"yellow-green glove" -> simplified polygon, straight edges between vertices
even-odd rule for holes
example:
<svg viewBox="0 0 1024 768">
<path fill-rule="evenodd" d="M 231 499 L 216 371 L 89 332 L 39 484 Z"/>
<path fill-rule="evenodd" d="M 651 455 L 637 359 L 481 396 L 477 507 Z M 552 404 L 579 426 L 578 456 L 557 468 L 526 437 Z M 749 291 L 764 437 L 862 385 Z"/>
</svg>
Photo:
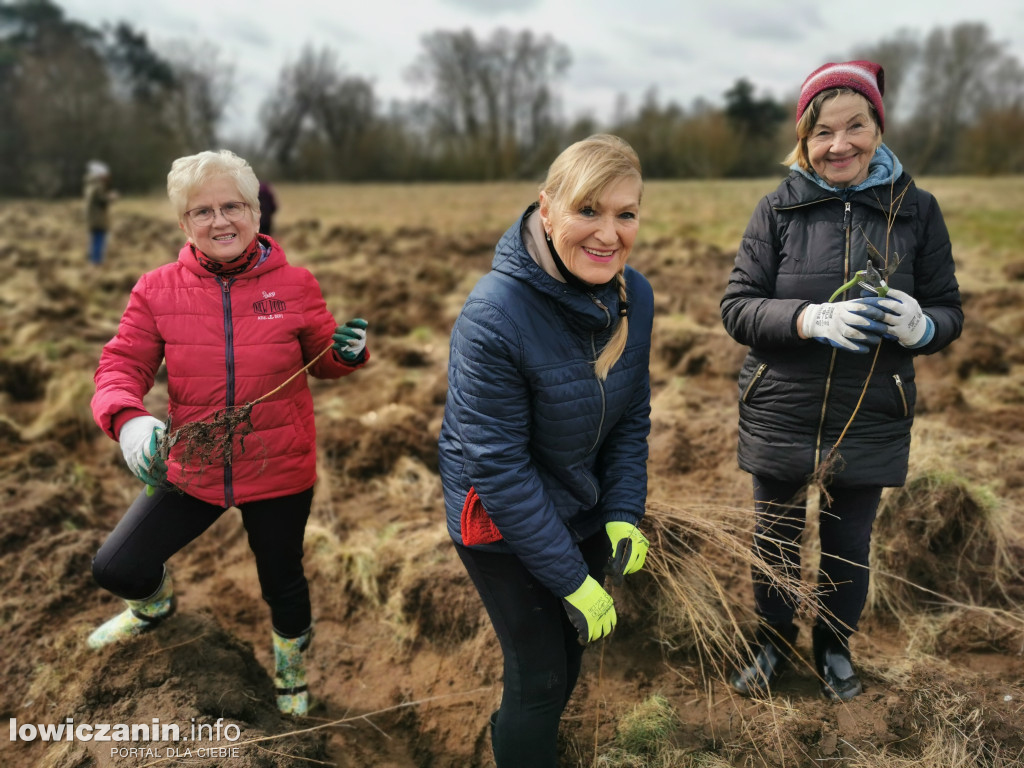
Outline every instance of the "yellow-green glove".
<svg viewBox="0 0 1024 768">
<path fill-rule="evenodd" d="M 563 604 L 572 624 L 578 631 L 580 644 L 584 645 L 610 634 L 614 629 L 617 619 L 613 599 L 592 576 L 588 576 L 583 584 L 575 591 L 563 599 Z"/>
<path fill-rule="evenodd" d="M 634 524 L 618 521 L 606 523 L 606 531 L 611 543 L 612 556 L 605 568 L 605 572 L 616 586 L 620 586 L 623 582 L 624 576 L 638 571 L 643 567 L 649 547 L 649 541 Z"/>
</svg>

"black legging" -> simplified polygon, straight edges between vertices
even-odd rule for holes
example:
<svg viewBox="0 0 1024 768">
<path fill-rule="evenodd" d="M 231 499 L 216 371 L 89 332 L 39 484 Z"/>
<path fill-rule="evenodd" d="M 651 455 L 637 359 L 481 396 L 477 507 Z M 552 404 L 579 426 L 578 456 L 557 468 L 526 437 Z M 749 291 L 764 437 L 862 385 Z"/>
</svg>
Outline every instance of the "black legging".
<svg viewBox="0 0 1024 768">
<path fill-rule="evenodd" d="M 504 654 L 503 695 L 491 738 L 497 768 L 557 768 L 557 736 L 561 715 L 572 694 L 579 675 L 584 647 L 578 643 L 578 633 L 569 620 L 560 598 L 542 585 L 513 554 L 485 552 L 455 544 L 456 549 L 481 597 L 496 632 Z M 603 568 L 610 555 L 610 541 L 603 531 L 581 542 L 579 547 L 591 575 L 603 583 Z"/>
<path fill-rule="evenodd" d="M 149 597 L 159 588 L 165 561 L 209 528 L 226 508 L 205 502 L 172 488 L 157 488 L 151 496 L 140 493 L 93 559 L 93 574 L 98 584 L 123 599 L 137 600 Z M 308 585 L 302 567 L 304 531 L 311 509 L 313 488 L 301 493 L 239 505 L 251 550 L 254 554 L 263 598 L 270 606 L 273 628 L 284 637 L 298 637 L 312 624 Z"/>
<path fill-rule="evenodd" d="M 817 623 L 831 627 L 836 634 L 847 637 L 856 629 L 868 594 L 870 537 L 881 494 L 881 487 L 828 489 L 833 502 L 822 499 L 819 520 L 821 556 L 818 577 L 822 610 Z M 800 580 L 800 541 L 806 519 L 807 492 L 805 484 L 779 481 L 754 475 L 753 481 L 756 519 L 754 553 L 777 568 L 789 579 Z M 792 622 L 796 607 L 793 595 L 774 586 L 761 572 L 753 568 L 754 601 L 759 615 L 766 623 L 778 626 Z"/>
</svg>

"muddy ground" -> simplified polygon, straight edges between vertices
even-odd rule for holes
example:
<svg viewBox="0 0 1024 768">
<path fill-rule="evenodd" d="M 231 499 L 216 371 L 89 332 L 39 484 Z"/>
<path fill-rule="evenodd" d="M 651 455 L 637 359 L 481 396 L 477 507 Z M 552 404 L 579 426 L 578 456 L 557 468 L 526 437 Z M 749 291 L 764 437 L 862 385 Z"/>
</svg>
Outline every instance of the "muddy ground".
<svg viewBox="0 0 1024 768">
<path fill-rule="evenodd" d="M 484 723 L 500 699 L 500 653 L 480 604 L 446 537 L 435 451 L 444 398 L 448 331 L 470 286 L 489 265 L 497 229 L 452 236 L 429 228 L 396 226 L 392 233 L 294 220 L 277 233 L 293 261 L 314 270 L 336 315 L 369 318 L 373 360 L 363 372 L 336 382 L 315 382 L 321 473 L 305 548 L 317 626 L 309 676 L 317 705 L 306 719 L 281 718 L 272 704 L 270 626 L 238 514 L 230 509 L 207 533 L 171 560 L 180 608 L 161 628 L 131 643 L 97 652 L 85 649 L 88 632 L 122 607 L 92 583 L 89 560 L 140 488 L 124 467 L 119 448 L 94 426 L 88 409 L 94 367 L 139 274 L 173 257 L 181 234 L 161 216 L 119 215 L 105 266 L 88 266 L 77 204 L 22 203 L 0 208 L 0 648 L 0 711 L 10 733 L 0 741 L 0 765 L 55 767 L 174 765 L 474 768 L 491 765 Z M 693 640 L 692 616 L 674 617 L 663 599 L 672 568 L 658 568 L 659 549 L 687 536 L 687 518 L 720 525 L 721 537 L 695 544 L 686 556 L 710 574 L 706 583 L 682 585 L 717 611 L 750 621 L 749 571 L 722 540 L 745 537 L 750 481 L 735 465 L 735 376 L 744 352 L 722 330 L 717 306 L 734 254 L 672 234 L 642 242 L 632 262 L 649 276 L 656 293 L 650 479 L 651 567 L 614 592 L 621 614 L 616 634 L 587 652 L 582 679 L 563 721 L 563 764 L 794 766 L 831 765 L 1024 765 L 1024 583 L 1019 574 L 1024 473 L 1024 267 L 977 274 L 964 294 L 967 323 L 963 337 L 942 354 L 918 362 L 920 400 L 908 488 L 886 492 L 875 535 L 875 588 L 853 650 L 866 682 L 866 694 L 844 706 L 824 701 L 808 668 L 790 673 L 772 702 L 739 700 L 719 681 L 724 659 L 709 658 Z M 32 725 L 68 723 L 176 724 L 185 740 L 131 738 L 115 742 L 32 739 Z M 623 725 L 640 704 L 662 696 L 678 719 L 640 754 L 624 757 Z M 153 414 L 162 415 L 165 398 L 159 383 L 148 399 Z M 809 623 L 799 641 L 809 654 Z"/>
</svg>

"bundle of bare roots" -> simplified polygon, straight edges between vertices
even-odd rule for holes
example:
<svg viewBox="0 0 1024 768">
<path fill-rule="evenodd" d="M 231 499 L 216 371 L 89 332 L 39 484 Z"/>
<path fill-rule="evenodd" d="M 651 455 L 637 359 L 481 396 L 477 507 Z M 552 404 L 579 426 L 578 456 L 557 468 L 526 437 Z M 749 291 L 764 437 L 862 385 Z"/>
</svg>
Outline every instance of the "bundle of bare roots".
<svg viewBox="0 0 1024 768">
<path fill-rule="evenodd" d="M 186 479 L 179 487 L 188 483 L 190 479 L 197 479 L 207 467 L 215 465 L 231 465 L 236 443 L 244 455 L 246 450 L 245 439 L 253 434 L 252 411 L 255 406 L 273 396 L 306 371 L 333 348 L 333 343 L 275 388 L 256 399 L 239 406 L 230 406 L 217 410 L 207 419 L 187 423 L 175 429 L 170 419 L 158 446 L 159 454 L 166 462 L 170 455 L 171 449 L 180 444 L 182 448 L 176 457 L 185 472 Z"/>
<path fill-rule="evenodd" d="M 189 478 L 197 479 L 208 466 L 215 465 L 231 465 L 234 445 L 239 444 L 242 455 L 246 452 L 245 439 L 254 429 L 251 419 L 252 410 L 258 400 L 239 406 L 228 407 L 215 411 L 208 420 L 191 422 L 175 430 L 170 420 L 159 448 L 160 455 L 166 460 L 172 448 L 181 442 L 182 448 L 177 457 L 186 474 L 182 485 L 188 484 Z"/>
</svg>

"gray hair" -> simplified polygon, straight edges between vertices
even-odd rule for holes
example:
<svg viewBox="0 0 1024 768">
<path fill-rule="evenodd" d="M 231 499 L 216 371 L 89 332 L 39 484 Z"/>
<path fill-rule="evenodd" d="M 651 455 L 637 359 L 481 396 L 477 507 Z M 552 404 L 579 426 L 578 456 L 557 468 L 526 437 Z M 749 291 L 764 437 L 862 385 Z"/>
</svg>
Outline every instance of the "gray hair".
<svg viewBox="0 0 1024 768">
<path fill-rule="evenodd" d="M 258 219 L 260 209 L 258 197 L 259 182 L 252 167 L 247 161 L 228 150 L 217 151 L 206 151 L 176 159 L 173 163 L 167 177 L 167 189 L 168 197 L 179 219 L 184 216 L 189 199 L 192 194 L 211 180 L 218 177 L 227 177 L 233 180 L 243 200 Z"/>
</svg>

